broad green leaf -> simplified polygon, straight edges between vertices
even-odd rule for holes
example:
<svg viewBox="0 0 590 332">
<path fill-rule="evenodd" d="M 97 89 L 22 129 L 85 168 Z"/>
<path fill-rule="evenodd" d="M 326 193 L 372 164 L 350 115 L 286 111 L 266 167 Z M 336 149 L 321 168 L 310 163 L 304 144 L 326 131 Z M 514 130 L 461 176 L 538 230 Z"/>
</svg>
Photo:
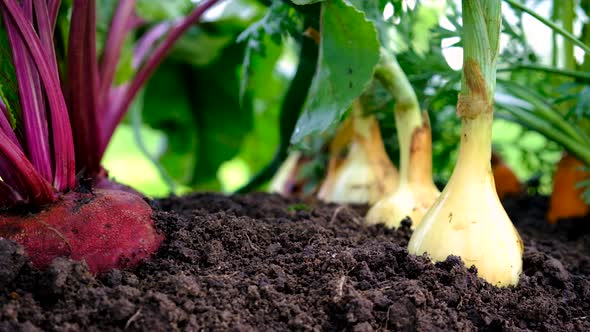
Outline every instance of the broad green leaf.
<svg viewBox="0 0 590 332">
<path fill-rule="evenodd" d="M 381 41 L 384 45 L 392 43 L 390 39 L 392 36 L 399 39 L 395 34 L 396 29 L 392 22 L 392 19 L 384 20 L 383 14 L 385 7 L 388 3 L 392 3 L 394 7 L 394 17 L 402 17 L 402 9 L 401 0 L 396 0 L 392 1 L 388 0 L 346 0 L 358 10 L 364 13 L 366 18 L 370 20 L 374 23 L 379 35 Z"/>
<path fill-rule="evenodd" d="M 270 90 L 265 87 L 267 78 L 271 75 L 283 47 L 279 45 L 285 40 L 284 36 L 290 34 L 294 35 L 301 30 L 301 18 L 293 8 L 282 2 L 278 1 L 272 3 L 263 17 L 242 32 L 238 37 L 238 43 L 245 42 L 246 44 L 242 68 L 242 80 L 240 86 L 240 100 L 242 100 L 246 92 L 251 91 L 255 96 Z M 257 86 L 263 88 L 258 90 Z"/>
<path fill-rule="evenodd" d="M 291 143 L 299 143 L 305 137 L 311 134 L 320 133 L 333 126 L 337 125 L 350 106 L 353 100 L 359 96 L 372 79 L 374 68 L 379 59 L 379 43 L 374 25 L 366 19 L 363 13 L 339 0 L 330 0 L 322 4 L 321 23 L 321 37 L 318 69 L 314 78 L 303 113 L 299 119 Z"/>
<path fill-rule="evenodd" d="M 282 50 L 282 47 L 271 41 L 271 37 L 267 35 L 261 42 L 252 40 L 249 41 L 246 47 L 242 68 L 242 74 L 240 88 L 240 100 L 242 101 L 248 93 L 257 96 L 263 95 L 269 91 L 268 86 L 269 78 L 272 77 L 277 62 Z"/>
<path fill-rule="evenodd" d="M 261 42 L 265 35 L 269 35 L 275 43 L 280 43 L 283 41 L 283 37 L 290 35 L 297 35 L 301 31 L 302 21 L 300 16 L 294 8 L 281 1 L 274 1 L 261 19 L 253 23 L 238 36 L 237 41 L 242 42 L 248 40 L 253 40 L 257 42 Z"/>
<path fill-rule="evenodd" d="M 380 40 L 385 47 L 398 53 L 405 52 L 411 46 L 416 54 L 422 56 L 429 50 L 430 42 L 433 29 L 437 27 L 439 14 L 444 11 L 444 2 L 421 2 L 417 4 L 415 10 L 404 13 L 402 9 L 401 0 L 391 1 L 394 7 L 394 17 L 400 18 L 400 24 L 394 25 L 391 20 L 383 20 L 383 14 L 385 6 L 390 1 L 382 0 L 347 0 L 357 9 L 365 13 L 366 17 L 372 21 L 379 32 Z"/>
<path fill-rule="evenodd" d="M 349 3 L 357 9 L 365 14 L 366 18 L 376 23 L 379 22 L 385 22 L 383 18 L 383 12 L 386 4 L 390 2 L 389 0 L 347 0 L 348 4 Z M 401 2 L 399 1 L 391 1 L 394 2 Z"/>
</svg>

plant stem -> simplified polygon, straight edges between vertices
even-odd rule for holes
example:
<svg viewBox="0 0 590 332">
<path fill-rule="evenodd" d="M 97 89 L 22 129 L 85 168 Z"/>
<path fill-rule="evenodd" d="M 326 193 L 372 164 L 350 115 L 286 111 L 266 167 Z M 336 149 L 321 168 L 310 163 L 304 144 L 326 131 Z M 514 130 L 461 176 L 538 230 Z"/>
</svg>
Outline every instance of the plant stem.
<svg viewBox="0 0 590 332">
<path fill-rule="evenodd" d="M 170 30 L 172 24 L 168 20 L 157 24 L 144 33 L 142 37 L 138 41 L 135 46 L 133 52 L 133 56 L 132 65 L 134 70 L 136 70 L 142 66 L 156 42 Z"/>
<path fill-rule="evenodd" d="M 585 44 L 589 44 L 590 46 L 590 22 L 588 22 L 583 25 L 581 39 Z M 586 72 L 590 70 L 590 54 L 586 52 L 584 59 L 581 69 Z M 581 0 L 581 1 L 580 5 L 588 17 L 589 14 L 590 16 L 590 0 Z"/>
<path fill-rule="evenodd" d="M 39 76 L 34 63 L 28 56 L 28 52 L 26 48 L 26 41 L 21 36 L 15 26 L 7 24 L 6 27 L 8 38 L 12 51 L 12 55 L 17 79 L 19 96 L 22 112 L 21 118 L 23 123 L 22 127 L 25 139 L 23 145 L 32 164 L 42 177 L 51 182 L 53 178 L 51 147 L 49 137 L 47 122 L 47 116 L 43 93 L 40 82 Z M 32 2 L 24 2 L 23 12 L 29 22 L 33 22 Z M 3 14 L 4 19 L 8 20 L 7 14 Z"/>
<path fill-rule="evenodd" d="M 578 39 L 573 35 L 549 20 L 536 13 L 529 8 L 514 0 L 503 0 L 505 1 L 515 8 L 523 11 L 527 13 L 535 18 L 555 31 L 560 34 L 565 38 L 569 40 L 577 46 L 579 47 L 587 53 L 590 53 L 590 47 Z"/>
<path fill-rule="evenodd" d="M 463 0 L 464 54 L 462 89 L 460 97 L 470 97 L 475 99 L 479 98 L 489 106 L 493 105 L 493 97 L 495 88 L 496 74 L 496 62 L 499 49 L 499 41 L 501 22 L 500 0 L 477 1 L 475 0 Z M 489 110 L 476 110 L 470 110 L 470 114 Z"/>
<path fill-rule="evenodd" d="M 465 167 L 476 169 L 489 170 L 491 154 L 491 131 L 493 119 L 494 92 L 496 81 L 496 62 L 499 49 L 499 41 L 501 22 L 501 0 L 490 0 L 486 1 L 472 0 L 463 0 L 463 17 L 464 35 L 463 39 L 464 51 L 462 90 L 458 98 L 457 113 L 462 119 L 462 137 L 460 145 L 459 159 L 453 174 L 469 174 L 469 170 L 461 170 Z"/>
<path fill-rule="evenodd" d="M 575 7 L 574 0 L 563 0 L 562 4 L 561 13 L 561 19 L 563 28 L 569 33 L 573 35 L 573 28 L 575 16 Z M 574 46 L 570 39 L 564 39 L 563 47 L 564 57 L 564 68 L 568 70 L 576 70 L 576 63 L 574 55 Z"/>
<path fill-rule="evenodd" d="M 459 156 L 453 173 L 458 175 L 454 177 L 459 181 L 466 181 L 466 183 L 454 183 L 454 185 L 463 186 L 472 186 L 475 188 L 482 188 L 471 181 L 489 179 L 486 173 L 491 171 L 491 163 L 492 129 L 493 117 L 492 113 L 484 113 L 474 118 L 465 118 L 462 120 L 461 139 L 459 151 Z M 461 174 L 468 174 L 471 176 L 461 176 Z"/>
<path fill-rule="evenodd" d="M 96 52 L 96 15 L 95 2 L 88 0 L 78 0 L 73 3 L 67 54 L 68 54 L 67 63 L 68 68 L 67 77 L 67 91 L 69 111 L 72 128 L 72 134 L 76 142 L 75 146 L 76 166 L 77 175 L 82 171 L 84 176 L 94 177 L 101 172 L 100 164 L 102 157 L 96 146 L 100 139 L 99 124 L 99 101 L 98 97 L 99 77 L 98 64 Z"/>
<path fill-rule="evenodd" d="M 558 58 L 559 60 L 558 53 L 559 47 L 557 37 L 557 32 L 553 29 L 551 33 L 552 38 L 551 61 L 551 66 L 555 68 L 559 67 L 558 66 Z M 552 3 L 552 7 L 551 20 L 553 21 L 557 21 L 559 13 L 559 7 L 557 3 L 558 0 L 553 0 Z"/>
<path fill-rule="evenodd" d="M 4 13 L 4 25 L 14 25 L 18 30 L 22 38 L 27 41 L 27 47 L 30 58 L 34 61 L 46 94 L 46 98 L 49 106 L 52 130 L 52 140 L 54 152 L 54 175 L 53 184 L 57 190 L 62 191 L 73 188 L 76 184 L 75 159 L 73 139 L 71 133 L 69 118 L 65 101 L 60 89 L 58 74 L 54 72 L 54 68 L 47 59 L 40 40 L 32 25 L 26 18 L 23 12 L 16 1 L 0 0 L 0 3 Z"/>
<path fill-rule="evenodd" d="M 57 17 L 59 12 L 59 8 L 61 3 L 61 0 L 48 0 L 48 5 L 47 3 L 48 11 L 48 17 L 50 21 L 52 29 L 54 32 L 57 21 Z"/>
<path fill-rule="evenodd" d="M 0 132 L 3 132 L 12 143 L 14 143 L 22 152 L 22 146 L 21 146 L 7 117 L 7 111 L 5 108 L 4 104 L 0 102 Z"/>
<path fill-rule="evenodd" d="M 352 108 L 350 115 L 352 121 L 353 135 L 370 141 L 371 131 L 371 126 L 374 120 L 373 116 L 365 116 L 363 113 L 363 106 L 360 100 L 358 98 L 353 101 L 351 108 Z"/>
<path fill-rule="evenodd" d="M 419 103 L 410 82 L 401 68 L 395 57 L 382 50 L 381 53 L 381 60 L 375 72 L 375 76 L 390 92 L 395 100 L 395 107 L 394 111 L 396 120 L 396 126 L 398 133 L 398 138 L 400 149 L 400 184 L 409 181 L 413 167 L 410 166 L 412 137 L 415 131 L 423 126 L 423 121 Z"/>
<path fill-rule="evenodd" d="M 99 101 L 104 104 L 108 102 L 107 100 L 108 94 L 113 83 L 122 48 L 129 29 L 129 21 L 133 16 L 135 8 L 135 0 L 120 0 L 110 25 L 108 34 L 102 54 L 100 68 L 100 84 L 98 94 Z M 100 105 L 102 109 L 105 105 Z"/>
<path fill-rule="evenodd" d="M 5 200 L 11 197 L 15 198 L 16 193 L 25 200 L 25 203 L 30 203 L 38 206 L 50 203 L 57 199 L 53 188 L 50 183 L 42 177 L 30 162 L 21 149 L 16 146 L 3 132 L 0 132 L 0 176 L 6 185 L 1 195 L 9 195 L 0 198 L 0 200 Z M 4 190 L 10 187 L 10 191 Z"/>
<path fill-rule="evenodd" d="M 46 52 L 49 54 L 48 59 L 56 75 L 59 73 L 58 69 L 57 60 L 53 38 L 55 27 L 55 23 L 51 16 L 50 11 L 45 1 L 33 1 L 35 8 L 35 16 L 37 21 L 38 31 L 41 42 L 45 48 Z M 57 1 L 56 4 L 52 4 L 52 6 L 59 5 L 59 1 Z"/>
</svg>

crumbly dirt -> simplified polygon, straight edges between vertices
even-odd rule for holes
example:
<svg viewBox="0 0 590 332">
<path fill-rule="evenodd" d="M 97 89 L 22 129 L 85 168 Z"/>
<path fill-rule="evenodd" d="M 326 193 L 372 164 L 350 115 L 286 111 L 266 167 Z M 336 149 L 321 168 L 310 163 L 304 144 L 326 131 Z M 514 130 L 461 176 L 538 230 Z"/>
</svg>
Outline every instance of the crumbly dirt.
<svg viewBox="0 0 590 332">
<path fill-rule="evenodd" d="M 0 239 L 0 331 L 108 331 L 112 330 L 147 331 L 310 331 L 366 331 L 385 330 L 408 331 L 590 331 L 590 218 L 566 221 L 555 227 L 546 224 L 543 217 L 547 207 L 547 198 L 527 197 L 509 200 L 504 203 L 525 242 L 524 270 L 518 287 L 499 289 L 477 278 L 475 268 L 465 268 L 459 257 L 452 257 L 433 266 L 426 257 L 409 256 L 405 248 L 411 232 L 407 223 L 396 231 L 362 225 L 362 209 L 289 200 L 272 195 L 260 194 L 232 197 L 210 194 L 197 194 L 188 197 L 167 199 L 158 202 L 162 210 L 155 214 L 158 226 L 168 239 L 154 259 L 131 270 L 116 270 L 97 277 L 90 274 L 84 264 L 62 259 L 56 259 L 47 271 L 38 271 L 32 268 L 20 248 L 10 241 Z"/>
</svg>

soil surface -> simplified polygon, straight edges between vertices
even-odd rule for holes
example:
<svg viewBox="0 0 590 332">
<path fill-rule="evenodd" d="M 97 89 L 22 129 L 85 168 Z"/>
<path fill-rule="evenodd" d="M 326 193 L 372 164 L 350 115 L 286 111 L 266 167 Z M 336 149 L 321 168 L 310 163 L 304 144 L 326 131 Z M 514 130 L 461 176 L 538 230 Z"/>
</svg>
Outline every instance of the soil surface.
<svg viewBox="0 0 590 332">
<path fill-rule="evenodd" d="M 62 259 L 55 260 L 47 271 L 38 271 L 32 268 L 20 248 L 6 240 L 0 240 L 0 331 L 107 331 L 111 330 L 172 331 L 253 331 L 315 330 L 320 331 L 372 331 L 376 330 L 419 331 L 479 330 L 488 331 L 590 331 L 590 218 L 562 222 L 557 228 L 543 221 L 548 199 L 541 197 L 529 197 L 507 200 L 505 204 L 525 243 L 524 270 L 518 287 L 498 289 L 477 278 L 475 268 L 464 267 L 459 258 L 453 257 L 433 266 L 426 257 L 409 256 L 405 248 L 411 233 L 408 224 L 396 231 L 362 225 L 362 209 L 293 201 L 266 194 L 256 194 L 234 197 L 206 194 L 198 194 L 183 198 L 172 198 L 158 202 L 163 210 L 154 215 L 167 240 L 154 259 L 131 270 L 115 271 L 99 276 L 91 276 L 84 264 Z"/>
</svg>

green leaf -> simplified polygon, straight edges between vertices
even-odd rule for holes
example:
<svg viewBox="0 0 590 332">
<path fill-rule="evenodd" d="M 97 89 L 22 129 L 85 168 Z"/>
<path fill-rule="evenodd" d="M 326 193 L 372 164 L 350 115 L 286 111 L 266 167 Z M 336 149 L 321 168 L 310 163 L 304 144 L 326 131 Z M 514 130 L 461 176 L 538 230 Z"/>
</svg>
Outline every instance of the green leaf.
<svg viewBox="0 0 590 332">
<path fill-rule="evenodd" d="M 97 54 L 101 54 L 106 40 L 111 21 L 116 9 L 118 4 L 118 0 L 98 0 L 96 6 L 96 36 Z"/>
<path fill-rule="evenodd" d="M 243 45 L 234 44 L 224 52 L 223 56 L 215 63 L 205 68 L 193 71 L 189 88 L 192 88 L 192 107 L 196 120 L 198 138 L 197 161 L 194 170 L 191 185 L 211 184 L 202 189 L 219 189 L 218 181 L 208 182 L 212 178 L 216 178 L 218 169 L 221 164 L 231 159 L 238 154 L 246 136 L 253 128 L 253 113 L 249 97 L 240 106 L 239 97 L 240 73 L 244 50 Z"/>
<path fill-rule="evenodd" d="M 238 26 L 243 30 L 254 21 L 262 17 L 267 8 L 257 0 L 231 0 L 231 4 L 224 6 L 222 12 L 218 15 L 215 16 L 214 21 L 217 23 L 222 23 L 224 27 L 227 26 L 231 27 Z M 208 18 L 204 17 L 202 22 L 209 22 Z"/>
<path fill-rule="evenodd" d="M 145 0 L 138 0 L 136 7 L 138 16 L 151 23 L 178 18 L 185 15 L 194 7 L 194 3 L 189 0 L 167 0 L 163 1 Z"/>
<path fill-rule="evenodd" d="M 193 152 L 196 148 L 197 135 L 189 97 L 191 92 L 185 83 L 186 77 L 184 69 L 180 64 L 167 60 L 154 74 L 147 86 L 144 94 L 143 113 L 143 119 L 150 127 L 164 131 L 167 135 L 167 147 L 163 154 L 159 156 L 160 162 L 173 178 L 182 183 L 186 183 L 192 174 L 192 168 L 194 161 Z"/>
<path fill-rule="evenodd" d="M 311 134 L 322 132 L 331 127 L 337 125 L 355 98 L 359 96 L 372 79 L 374 68 L 379 60 L 379 43 L 375 26 L 358 10 L 346 4 L 341 0 L 332 0 L 322 3 L 321 26 L 321 39 L 318 69 L 314 78 L 303 113 L 299 119 L 291 141 L 298 144 L 305 137 Z"/>
<path fill-rule="evenodd" d="M 220 13 L 214 17 L 203 21 L 203 24 L 189 28 L 175 44 L 171 55 L 174 59 L 198 66 L 205 66 L 217 60 L 217 59 L 230 44 L 235 43 L 236 37 L 241 33 L 255 21 L 261 18 L 264 7 L 252 0 L 232 0 L 231 5 L 225 6 Z"/>
<path fill-rule="evenodd" d="M 321 2 L 326 0 L 291 0 L 294 4 L 299 5 L 307 5 L 316 3 Z"/>
<path fill-rule="evenodd" d="M 210 33 L 198 27 L 192 27 L 185 32 L 185 34 L 175 43 L 171 56 L 178 60 L 197 66 L 204 66 L 216 60 L 227 46 L 234 42 L 235 36 L 232 34 L 216 34 Z"/>
<path fill-rule="evenodd" d="M 252 128 L 253 116 L 249 100 L 240 107 L 238 95 L 239 91 L 239 75 L 244 50 L 243 45 L 234 44 L 227 49 L 215 62 L 204 68 L 200 68 L 172 60 L 166 61 L 158 70 L 146 88 L 143 118 L 151 127 L 162 130 L 168 134 L 168 146 L 166 152 L 161 156 L 160 161 L 170 175 L 179 182 L 201 189 L 218 190 L 220 185 L 217 179 L 217 173 L 219 166 L 239 153 L 244 139 Z"/>
<path fill-rule="evenodd" d="M 282 51 L 282 47 L 272 41 L 270 35 L 265 35 L 262 41 L 249 40 L 245 52 L 242 68 L 242 78 L 240 86 L 240 100 L 242 101 L 248 93 L 253 95 L 260 96 L 273 89 L 268 89 L 268 83 L 273 74 L 277 62 Z"/>
<path fill-rule="evenodd" d="M 407 49 L 409 47 L 400 34 L 400 25 L 394 25 L 392 19 L 384 20 L 383 15 L 385 7 L 388 3 L 392 3 L 394 7 L 394 17 L 403 18 L 402 0 L 396 0 L 392 1 L 386 0 L 346 0 L 358 10 L 364 13 L 367 19 L 371 20 L 377 29 L 381 43 L 388 48 L 400 52 Z"/>
<path fill-rule="evenodd" d="M 413 23 L 412 30 L 413 39 L 412 40 L 412 46 L 414 50 L 418 55 L 423 56 L 429 51 L 430 41 L 432 37 L 432 31 L 438 24 L 438 17 L 443 11 L 443 7 L 439 6 L 434 3 L 431 6 L 424 3 L 418 6 L 416 10 L 416 18 Z"/>
<path fill-rule="evenodd" d="M 123 44 L 123 48 L 121 49 L 121 53 L 118 61 L 114 79 L 114 84 L 118 85 L 128 81 L 133 78 L 135 71 L 133 67 L 133 36 L 128 36 Z"/>
<path fill-rule="evenodd" d="M 296 36 L 301 31 L 302 19 L 295 9 L 281 1 L 274 1 L 261 19 L 252 24 L 239 35 L 237 39 L 238 43 L 245 41 L 260 43 L 266 35 L 270 36 L 273 41 L 278 44 L 282 42 L 284 37 L 291 35 Z"/>
<path fill-rule="evenodd" d="M 386 4 L 390 2 L 389 0 L 347 0 L 347 2 L 353 6 L 358 10 L 365 14 L 366 18 L 376 23 L 379 22 L 384 22 L 383 17 L 383 11 L 386 5 Z M 397 6 L 395 11 L 399 13 L 397 8 L 401 11 L 401 1 L 391 1 L 395 3 L 399 3 L 400 7 Z"/>
<path fill-rule="evenodd" d="M 242 101 L 246 92 L 251 92 L 256 95 L 270 91 L 267 86 L 268 80 L 272 73 L 282 50 L 281 43 L 288 34 L 295 35 L 301 30 L 301 18 L 297 12 L 290 6 L 280 1 L 274 1 L 267 10 L 265 15 L 259 20 L 253 23 L 238 36 L 237 43 L 246 43 L 242 69 L 242 80 L 240 86 L 240 100 Z"/>
<path fill-rule="evenodd" d="M 8 120 L 13 129 L 17 126 L 20 115 L 20 105 L 18 93 L 18 88 L 15 69 L 13 64 L 11 51 L 7 35 L 5 29 L 0 29 L 0 96 L 8 111 Z"/>
</svg>

